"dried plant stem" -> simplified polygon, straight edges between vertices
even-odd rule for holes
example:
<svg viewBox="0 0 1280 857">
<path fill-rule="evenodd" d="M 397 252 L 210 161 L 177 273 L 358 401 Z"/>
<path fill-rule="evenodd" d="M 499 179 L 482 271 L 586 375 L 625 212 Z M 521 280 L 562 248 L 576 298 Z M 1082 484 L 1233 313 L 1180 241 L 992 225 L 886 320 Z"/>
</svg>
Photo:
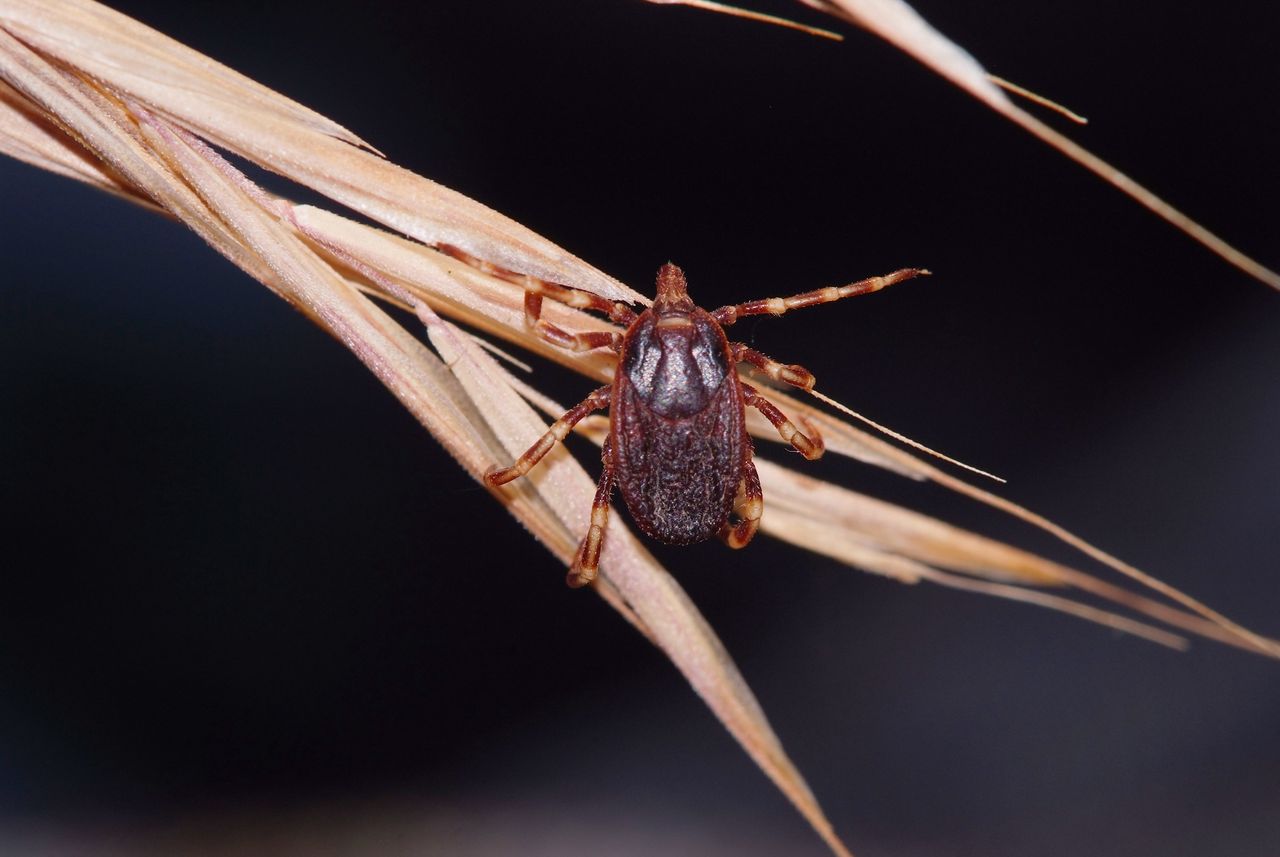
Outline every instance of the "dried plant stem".
<svg viewBox="0 0 1280 857">
<path fill-rule="evenodd" d="M 797 0 L 802 4 L 846 21 L 882 37 L 1052 147 L 1072 159 L 1253 278 L 1280 291 L 1280 274 L 1250 257 L 1119 170 L 1015 105 L 1000 90 L 1007 89 L 1083 124 L 1086 120 L 1052 101 L 986 72 L 972 56 L 933 28 L 903 0 Z M 680 3 L 725 13 L 803 29 L 807 27 L 734 8 L 719 8 L 720 3 Z M 664 6 L 674 0 L 646 0 Z"/>
<path fill-rule="evenodd" d="M 521 287 L 460 263 L 427 245 L 448 242 L 496 264 L 621 300 L 643 302 L 638 293 L 501 214 L 383 160 L 368 145 L 338 125 L 163 36 L 90 0 L 0 0 L 0 151 L 167 213 L 197 232 L 211 247 L 298 309 L 348 348 L 478 482 L 488 466 L 511 461 L 547 426 L 525 399 L 545 410 L 555 404 L 515 377 L 453 321 L 496 336 L 603 381 L 614 371 L 608 355 L 557 350 L 524 327 Z M 780 406 L 819 425 L 831 450 L 916 479 L 929 479 L 1039 525 L 1091 555 L 1226 628 L 1024 552 L 762 461 L 761 473 L 772 505 L 763 529 L 869 570 L 1017 599 L 1058 609 L 1172 646 L 1178 638 L 1142 623 L 1024 587 L 1073 586 L 1177 627 L 1279 657 L 1279 647 L 1024 509 L 971 486 L 807 403 L 779 394 Z M 670 659 L 742 747 L 837 854 L 848 854 L 728 653 L 682 588 L 614 516 L 595 590 Z M 563 563 L 570 561 L 594 496 L 594 483 L 563 448 L 553 450 L 527 479 L 490 493 Z M 264 193 L 218 152 L 231 152 L 320 192 L 398 234 Z M 544 317 L 570 332 L 612 329 L 607 321 L 549 302 Z M 425 325 L 430 348 L 370 297 L 375 295 L 391 307 L 411 309 L 413 326 Z M 773 428 L 753 418 L 756 435 L 777 440 Z M 599 433 L 601 422 L 584 421 L 582 431 Z"/>
</svg>

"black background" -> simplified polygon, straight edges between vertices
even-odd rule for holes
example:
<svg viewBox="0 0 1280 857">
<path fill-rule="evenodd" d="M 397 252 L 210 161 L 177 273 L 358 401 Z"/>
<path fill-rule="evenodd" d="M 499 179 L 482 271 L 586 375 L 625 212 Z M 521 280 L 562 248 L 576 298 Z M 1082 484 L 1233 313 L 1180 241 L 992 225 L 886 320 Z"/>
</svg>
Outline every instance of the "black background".
<svg viewBox="0 0 1280 857">
<path fill-rule="evenodd" d="M 0 160 L 0 415 L 5 589 L 0 604 L 0 849 L 5 853 L 823 854 L 820 843 L 661 657 L 595 597 L 563 587 L 563 569 L 469 479 L 348 353 L 176 224 L 70 182 Z M 566 0 L 534 3 L 118 3 L 119 8 L 343 123 L 400 163 L 495 207 L 645 292 L 659 263 L 677 260 L 704 305 L 801 290 L 912 264 L 937 275 L 867 299 L 741 326 L 739 333 L 765 352 L 809 366 L 827 392 L 918 439 L 1008 477 L 1005 493 L 1263 632 L 1278 634 L 1280 298 L 878 40 L 853 29 L 843 46 L 682 8 Z M 1280 666 L 1209 642 L 1181 655 L 1037 609 L 880 580 L 761 538 L 748 550 L 655 548 L 721 634 L 835 825 L 859 855 L 1260 855 L 1280 852 Z M 1065 102 L 1093 121 L 1068 133 L 1275 268 L 1280 15 L 1266 4 L 954 3 L 930 0 L 915 7 L 993 71 Z M 805 470 L 1072 562 L 1083 562 L 1050 539 L 966 501 L 831 456 Z M 585 380 L 539 364 L 535 381 L 565 402 L 588 391 Z M 803 16 L 797 4 L 753 6 Z"/>
</svg>

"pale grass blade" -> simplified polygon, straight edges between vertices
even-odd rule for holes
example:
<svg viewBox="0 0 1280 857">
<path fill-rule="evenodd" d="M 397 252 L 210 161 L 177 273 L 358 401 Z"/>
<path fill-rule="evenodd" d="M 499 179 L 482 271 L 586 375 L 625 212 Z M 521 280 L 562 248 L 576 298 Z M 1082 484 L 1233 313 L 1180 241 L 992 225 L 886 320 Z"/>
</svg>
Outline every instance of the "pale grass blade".
<svg viewBox="0 0 1280 857">
<path fill-rule="evenodd" d="M 332 214 L 265 195 L 211 147 L 218 146 L 320 191 L 411 238 L 458 244 L 493 262 L 614 297 L 637 301 L 639 295 L 516 223 L 458 194 L 385 162 L 339 126 L 130 20 L 86 0 L 43 3 L 0 1 L 0 148 L 29 162 L 156 207 L 185 222 L 219 252 L 295 306 L 351 350 L 476 480 L 491 465 L 508 462 L 546 427 L 520 399 L 531 392 L 439 312 L 600 379 L 608 380 L 613 367 L 603 354 L 570 355 L 533 336 L 523 325 L 520 287 L 480 273 L 424 245 Z M 809 532 L 805 545 L 881 573 L 973 588 L 978 582 L 949 572 L 988 578 L 987 594 L 1022 597 L 996 588 L 1012 582 L 1041 586 L 1075 586 L 1181 628 L 1221 639 L 1229 635 L 1209 623 L 1016 550 L 823 483 L 762 463 L 775 516 L 764 525 L 779 535 Z M 836 853 L 847 854 L 728 654 L 683 591 L 614 516 L 597 592 L 670 657 L 717 716 Z M 554 554 L 567 564 L 575 548 L 595 489 L 580 465 L 560 450 L 527 479 L 493 494 Z M 809 416 L 827 434 L 829 448 L 918 479 L 930 479 L 1020 514 L 890 445 L 806 404 L 781 395 L 783 407 Z M 1079 609 L 1040 594 L 1032 600 L 1168 644 L 1177 642 L 1166 633 L 1087 607 Z M 364 292 L 416 311 L 443 361 Z M 607 322 L 549 302 L 547 318 L 570 330 L 607 329 Z M 1246 632 L 1238 636 L 1266 652 L 1272 644 Z M 771 427 L 755 426 L 761 437 L 777 437 Z"/>
<path fill-rule="evenodd" d="M 802 777 L 788 758 L 757 701 L 718 638 L 673 577 L 654 560 L 615 513 L 612 518 L 602 557 L 601 573 L 637 615 L 653 641 L 673 661 L 720 720 L 837 854 L 847 854 Z M 517 457 L 547 425 L 508 383 L 508 372 L 445 321 L 427 324 L 429 333 L 440 354 L 472 396 L 479 411 L 491 415 L 490 426 L 507 450 L 507 460 Z M 580 465 L 560 446 L 528 475 L 566 527 L 577 527 L 588 519 L 595 486 Z"/>
<path fill-rule="evenodd" d="M 1280 274 L 1239 250 L 1119 170 L 1014 104 L 1000 88 L 1004 87 L 1082 124 L 1084 118 L 1038 95 L 988 73 L 972 55 L 940 33 L 903 0 L 797 0 L 802 4 L 856 25 L 878 35 L 1112 185 L 1247 274 L 1280 290 Z M 718 4 L 678 3 L 779 24 L 772 17 L 745 12 Z M 673 5 L 672 0 L 646 0 L 659 5 Z M 805 28 L 788 21 L 783 26 Z"/>
<path fill-rule="evenodd" d="M 903 0 L 798 0 L 803 4 L 863 27 L 885 39 L 1009 119 L 1117 188 L 1242 271 L 1276 289 L 1280 289 L 1280 274 L 1248 256 L 1128 176 L 1014 104 L 998 87 L 974 58 L 931 26 Z"/>
<path fill-rule="evenodd" d="M 292 207 L 264 195 L 196 136 L 133 100 L 105 98 L 96 86 L 65 76 L 6 33 L 0 32 L 0 72 L 32 103 L 58 119 L 84 146 L 112 165 L 126 187 L 136 187 L 197 230 L 214 247 L 290 301 L 347 346 L 440 441 L 475 478 L 544 427 L 503 381 L 504 373 L 488 355 L 422 305 L 418 308 L 436 344 L 453 364 L 449 371 L 418 341 L 335 270 L 292 216 Z M 669 656 L 731 732 L 837 854 L 849 854 L 833 832 L 804 781 L 789 760 L 727 652 L 677 584 L 621 527 L 615 528 L 606 551 L 604 581 L 596 589 Z M 565 561 L 575 546 L 566 521 L 584 517 L 594 492 L 591 480 L 563 451 L 532 479 L 502 496 L 509 509 Z M 78 171 L 77 177 L 101 184 L 93 171 Z"/>
<path fill-rule="evenodd" d="M 604 382 L 612 376 L 612 364 L 607 355 L 594 352 L 575 354 L 551 346 L 522 328 L 521 290 L 511 284 L 483 274 L 433 250 L 308 206 L 294 208 L 294 219 L 307 234 L 324 245 L 361 258 L 396 285 L 483 330 L 495 334 Z M 899 546 L 942 547 L 949 552 L 947 562 L 926 552 L 913 555 L 949 568 L 1039 586 L 1066 583 L 1197 634 L 1275 656 L 1275 644 L 1209 611 L 1209 622 L 1113 586 L 1098 579 L 999 544 L 1009 562 L 993 561 L 998 543 L 983 539 L 978 560 L 959 561 L 957 551 L 969 535 L 932 521 L 928 527 L 893 527 L 886 519 L 882 539 L 898 532 Z M 920 480 L 931 480 L 1027 521 L 1145 584 L 1150 578 L 1045 519 L 967 483 L 866 432 L 777 388 L 768 394 L 789 412 L 802 415 L 821 429 L 830 450 Z M 556 303 L 545 304 L 554 322 L 571 332 L 611 329 L 606 321 Z M 780 443 L 777 431 L 753 410 L 747 418 L 752 432 L 761 439 Z M 1171 588 L 1162 592 L 1204 615 L 1204 606 Z M 817 510 L 838 508 L 840 504 L 825 496 L 811 507 Z M 548 402 L 544 411 L 553 418 L 565 409 Z M 816 486 L 822 483 L 789 471 L 791 477 Z M 911 520 L 905 510 L 898 510 L 898 523 Z"/>
<path fill-rule="evenodd" d="M 1052 532 L 1100 560 L 1198 611 L 1246 639 L 1257 649 L 1270 650 L 1271 644 L 1234 624 L 1195 601 L 1086 543 L 1064 530 L 1008 502 L 972 487 L 857 429 L 781 394 L 774 397 L 794 412 L 806 413 L 827 435 L 829 448 L 915 477 L 932 479 L 1024 518 Z M 535 348 L 565 363 L 578 360 L 528 335 L 516 319 L 520 290 L 505 283 L 508 308 L 496 329 L 515 333 L 508 338 L 534 343 Z M 232 258 L 244 255 L 235 242 L 218 236 L 220 224 L 202 216 L 198 207 L 187 206 L 194 220 L 201 221 L 207 238 Z M 446 277 L 461 276 L 473 285 L 486 279 L 477 272 L 463 271 L 458 263 L 447 259 L 442 270 L 437 266 L 437 281 L 443 283 Z M 596 377 L 607 378 L 610 370 L 607 360 L 600 355 L 588 355 L 585 362 Z M 415 247 L 419 256 L 434 256 L 439 260 L 446 260 L 441 254 L 400 241 L 401 257 Z M 776 439 L 776 433 L 753 416 L 754 431 L 764 437 Z M 250 271 L 258 264 L 251 254 L 246 258 L 238 258 L 238 263 Z M 55 87 L 67 85 L 56 75 L 50 75 L 48 82 Z M 274 277 L 268 272 L 259 272 L 260 278 L 270 285 Z M 558 306 L 554 311 L 570 315 L 576 311 Z M 93 100 L 93 91 L 87 90 L 79 96 Z M 586 325 L 603 325 L 603 321 L 592 319 Z M 183 194 L 171 191 L 180 200 Z M 474 322 L 475 314 L 466 314 Z M 396 241 L 387 241 L 388 248 Z"/>
<path fill-rule="evenodd" d="M 623 300 L 639 300 L 639 295 L 518 223 L 461 194 L 408 171 L 359 146 L 363 143 L 345 129 L 114 10 L 86 0 L 0 0 L 0 20 L 6 30 L 52 59 L 77 68 L 120 95 L 134 99 L 208 141 L 311 188 L 395 230 L 428 243 L 452 243 L 501 264 Z"/>
</svg>

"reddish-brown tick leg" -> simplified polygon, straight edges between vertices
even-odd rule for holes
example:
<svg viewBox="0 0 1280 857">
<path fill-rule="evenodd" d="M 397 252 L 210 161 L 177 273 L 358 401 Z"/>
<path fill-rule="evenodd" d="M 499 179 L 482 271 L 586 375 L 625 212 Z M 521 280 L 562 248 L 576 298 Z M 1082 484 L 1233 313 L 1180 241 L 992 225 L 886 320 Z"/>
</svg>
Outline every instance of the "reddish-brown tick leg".
<svg viewBox="0 0 1280 857">
<path fill-rule="evenodd" d="M 823 455 L 825 448 L 821 435 L 814 426 L 802 417 L 798 418 L 804 424 L 809 436 L 803 433 L 774 405 L 762 396 L 750 385 L 742 384 L 744 403 L 759 410 L 777 429 L 781 437 L 809 460 L 815 460 Z"/>
<path fill-rule="evenodd" d="M 928 275 L 928 270 L 911 268 L 899 270 L 884 276 L 869 278 L 840 287 L 828 287 L 799 294 L 790 297 L 761 299 L 717 309 L 710 314 L 722 326 L 732 325 L 741 317 L 767 314 L 780 315 L 790 310 L 821 304 L 876 291 L 891 285 L 922 275 Z"/>
<path fill-rule="evenodd" d="M 556 445 L 565 438 L 576 424 L 593 412 L 608 406 L 612 387 L 604 386 L 594 391 L 581 403 L 566 413 L 552 425 L 544 435 L 509 467 L 491 470 L 485 474 L 485 481 L 494 487 L 505 484 L 524 475 Z"/>
<path fill-rule="evenodd" d="M 744 548 L 756 534 L 763 511 L 763 494 L 754 463 L 748 459 L 745 473 L 739 487 L 734 503 L 733 513 L 738 519 L 737 524 L 726 523 L 718 535 L 730 547 L 736 549 Z"/>
<path fill-rule="evenodd" d="M 737 362 L 745 362 L 758 369 L 770 378 L 807 390 L 812 390 L 815 383 L 815 376 L 802 366 L 794 364 L 782 364 L 741 343 L 734 342 L 730 344 L 733 360 Z"/>
<path fill-rule="evenodd" d="M 453 245 L 442 244 L 437 246 L 438 250 L 478 270 L 522 287 L 527 291 L 542 295 L 572 307 L 597 311 L 606 315 L 618 324 L 629 325 L 637 318 L 635 312 L 625 304 L 608 300 L 593 293 L 554 283 L 506 269 L 474 256 Z"/>
<path fill-rule="evenodd" d="M 597 331 L 582 333 L 571 333 L 541 318 L 541 312 L 543 295 L 532 291 L 527 291 L 524 300 L 525 324 L 541 338 L 559 347 L 572 351 L 585 351 L 600 347 L 608 347 L 616 352 L 620 349 L 624 334 L 614 331 Z"/>
<path fill-rule="evenodd" d="M 591 510 L 589 530 L 580 545 L 566 577 L 567 584 L 574 589 L 590 583 L 596 578 L 604 533 L 608 522 L 610 497 L 614 486 L 614 474 L 610 444 L 607 438 L 602 453 L 604 469 L 598 484 Z"/>
</svg>

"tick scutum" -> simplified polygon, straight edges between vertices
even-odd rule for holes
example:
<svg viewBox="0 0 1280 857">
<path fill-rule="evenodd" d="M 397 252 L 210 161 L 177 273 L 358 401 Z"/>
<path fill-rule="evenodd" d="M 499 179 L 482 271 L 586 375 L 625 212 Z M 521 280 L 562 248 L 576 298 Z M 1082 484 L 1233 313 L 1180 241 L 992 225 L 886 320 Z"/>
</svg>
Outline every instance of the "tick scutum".
<svg viewBox="0 0 1280 857">
<path fill-rule="evenodd" d="M 688 298 L 680 269 L 668 264 L 659 272 L 657 301 L 635 321 L 624 338 L 611 401 L 611 444 L 618 488 L 636 524 L 650 537 L 672 544 L 691 544 L 718 534 L 727 522 L 752 444 L 745 430 L 744 404 L 727 338 L 717 322 Z"/>
</svg>

